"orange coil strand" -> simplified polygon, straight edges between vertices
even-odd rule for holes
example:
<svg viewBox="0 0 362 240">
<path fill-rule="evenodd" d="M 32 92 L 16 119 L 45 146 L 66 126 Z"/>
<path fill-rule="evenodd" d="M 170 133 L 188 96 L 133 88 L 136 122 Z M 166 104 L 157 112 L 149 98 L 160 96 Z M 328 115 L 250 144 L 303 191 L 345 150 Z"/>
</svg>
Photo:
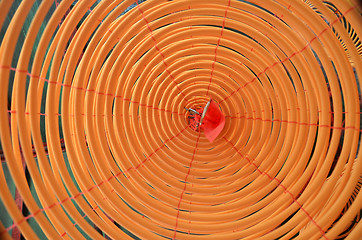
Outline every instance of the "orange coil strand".
<svg viewBox="0 0 362 240">
<path fill-rule="evenodd" d="M 4 0 L 0 2 L 0 24 L 3 30 L 0 52 L 0 116 L 2 159 L 0 174 L 0 199 L 13 223 L 0 225 L 0 238 L 9 239 L 15 230 L 29 240 L 43 236 L 52 239 L 209 239 L 362 239 L 362 224 L 359 220 L 362 204 L 361 181 L 362 166 L 361 147 L 361 81 L 362 77 L 361 44 L 361 6 L 357 0 L 247 0 L 149 0 L 137 2 L 133 0 L 80 0 L 44 1 L 26 0 L 14 9 L 14 1 Z M 190 126 L 188 109 L 202 109 L 211 98 L 217 103 L 225 117 L 225 126 L 214 142 L 209 142 L 201 128 L 195 129 Z M 4 165 L 9 172 L 28 214 L 21 211 L 10 189 Z M 20 34 L 26 34 L 19 52 L 16 47 Z M 22 27 L 30 19 L 29 29 Z M 5 24 L 6 17 L 10 18 L 9 25 Z"/>
</svg>

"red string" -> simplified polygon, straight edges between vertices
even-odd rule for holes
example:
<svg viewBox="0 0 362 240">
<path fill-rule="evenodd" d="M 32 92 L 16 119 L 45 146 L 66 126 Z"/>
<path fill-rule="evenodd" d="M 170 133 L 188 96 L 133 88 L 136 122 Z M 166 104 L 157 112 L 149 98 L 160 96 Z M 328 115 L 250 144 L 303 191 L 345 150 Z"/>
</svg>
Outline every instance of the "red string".
<svg viewBox="0 0 362 240">
<path fill-rule="evenodd" d="M 107 179 L 106 179 L 84 191 L 82 191 L 77 194 L 73 196 L 70 196 L 66 198 L 65 199 L 54 203 L 49 206 L 43 207 L 45 208 L 40 208 L 36 211 L 28 216 L 24 217 L 20 220 L 7 228 L 2 232 L 1 231 L 0 236 L 6 232 L 7 232 L 16 227 L 24 221 L 34 217 L 40 213 L 46 210 L 48 210 L 58 205 L 63 205 L 66 201 L 70 200 L 74 200 L 79 197 L 89 192 L 105 183 L 106 183 L 124 173 L 124 174 L 128 173 L 128 171 L 132 170 L 136 170 L 135 171 L 147 161 L 151 159 L 149 158 L 156 153 L 164 147 L 166 143 L 176 138 L 182 134 L 189 126 L 187 126 L 175 135 L 171 137 L 164 141 L 163 145 L 159 147 L 140 163 L 135 167 L 132 167 L 128 169 L 124 172 L 121 171 L 115 175 L 113 175 Z M 130 179 L 130 176 L 126 177 Z"/>
<path fill-rule="evenodd" d="M 167 109 L 154 108 L 155 110 L 158 109 L 157 110 L 170 113 L 175 114 L 178 116 L 184 116 L 184 113 L 179 113 L 175 111 L 165 110 Z M 108 115 L 104 114 L 89 114 L 81 113 L 82 116 L 86 116 L 101 117 L 105 117 Z M 8 113 L 13 114 L 14 114 L 18 113 L 18 111 L 12 110 L 8 110 Z M 45 116 L 49 116 L 49 114 L 43 113 L 35 113 L 36 115 Z M 66 114 L 55 113 L 56 116 L 63 116 Z M 72 114 L 68 114 L 69 117 L 74 117 L 77 115 Z M 29 112 L 24 112 L 25 115 L 31 115 L 31 113 Z M 127 116 L 130 118 L 135 117 L 132 115 Z M 140 104 L 139 106 L 145 106 L 144 104 Z M 117 115 L 113 114 L 112 115 L 113 117 Z M 123 114 L 121 114 L 118 116 L 123 116 Z M 139 114 L 137 117 L 138 118 L 140 118 Z"/>
<path fill-rule="evenodd" d="M 195 147 L 193 153 L 188 170 L 188 171 L 184 180 L 184 187 L 180 197 L 179 202 L 177 208 L 176 222 L 174 230 L 174 234 L 173 239 L 177 238 L 176 237 L 177 230 L 178 226 L 179 215 L 180 211 L 180 206 L 183 199 L 183 196 L 186 190 L 187 185 L 187 181 L 191 170 L 192 164 L 195 158 L 196 153 L 199 141 L 201 135 L 201 131 L 200 130 L 197 138 Z"/>
<path fill-rule="evenodd" d="M 179 115 L 184 115 L 179 113 L 164 109 L 161 109 L 135 101 L 111 94 L 102 93 L 94 90 L 77 87 L 70 85 L 48 80 L 32 74 L 25 70 L 17 69 L 12 67 L 0 65 L 0 68 L 5 69 L 9 69 L 16 72 L 25 73 L 32 78 L 37 78 L 49 83 L 50 84 L 56 84 L 78 90 L 83 90 L 96 93 L 96 94 L 121 98 L 122 100 L 137 104 L 144 107 L 151 108 L 156 110 L 175 113 Z M 29 219 L 44 211 L 56 206 L 61 205 L 68 200 L 75 199 L 80 196 L 91 191 L 94 188 L 98 187 L 123 173 L 124 172 L 119 172 L 119 173 L 107 179 L 102 181 L 98 184 L 93 186 L 87 190 L 80 192 L 74 196 L 69 197 L 61 201 L 54 203 L 51 205 L 38 210 L 15 223 L 0 234 L 0 235 L 16 227 L 24 221 Z M 280 62 L 276 62 L 266 68 L 250 81 L 237 89 L 219 103 L 224 101 L 240 90 L 256 80 L 259 76 L 276 65 L 291 59 L 294 56 L 304 51 L 312 42 L 318 38 L 333 25 L 349 12 L 357 7 L 355 6 L 348 10 L 330 24 L 330 26 L 317 35 L 303 48 Z M 241 154 L 234 144 L 224 137 L 225 141 L 231 144 L 233 149 L 235 149 L 240 156 L 247 159 L 249 164 L 253 165 L 260 174 L 265 175 L 271 180 L 274 180 L 278 182 L 278 186 L 282 187 L 291 197 L 292 199 L 311 220 L 318 228 L 322 232 L 323 236 L 327 239 L 323 230 L 297 200 L 295 196 L 276 178 L 274 178 L 267 173 L 260 170 L 256 164 L 246 157 Z M 138 2 L 136 1 L 138 8 L 142 15 L 142 17 L 151 33 L 155 48 L 163 58 L 163 62 L 166 68 L 165 70 L 173 80 L 180 92 L 185 98 L 187 100 L 185 95 L 180 88 L 168 69 L 168 65 L 165 61 L 165 57 L 157 45 L 157 41 L 154 37 L 148 21 L 146 19 L 143 12 L 139 6 Z M 188 172 L 185 178 L 185 185 L 178 204 L 178 210 L 176 218 L 176 223 L 174 233 L 174 239 L 176 235 L 181 202 L 187 185 L 187 181 L 195 157 L 198 144 L 199 143 L 200 133 L 199 134 L 190 164 Z M 158 148 L 137 166 L 127 169 L 126 173 L 130 170 L 136 170 L 146 162 L 154 154 L 155 154 L 164 147 L 167 142 L 177 137 L 189 127 L 189 125 L 177 134 L 166 140 L 163 145 Z M 227 11 L 230 5 L 230 0 L 227 10 L 226 8 L 222 29 L 215 51 L 215 55 L 210 81 L 211 84 L 214 66 L 216 59 L 217 51 L 224 28 Z M 288 122 L 303 125 L 312 126 L 327 127 L 339 129 L 356 128 L 354 127 L 338 128 L 325 125 L 292 122 Z M 273 121 L 286 122 L 288 121 L 280 120 L 265 120 L 256 118 L 252 120 Z M 210 85 L 209 84 L 208 90 L 209 92 Z M 42 112 L 37 114 L 42 115 Z M 54 1 L 57 5 L 57 1 Z M 15 113 L 13 110 L 11 113 Z"/>
<path fill-rule="evenodd" d="M 98 205 L 93 208 L 91 209 L 94 211 L 99 208 L 99 205 Z M 61 237 L 64 237 L 67 233 L 68 232 L 63 232 L 63 234 L 61 234 Z M 82 217 L 83 219 L 89 215 L 84 214 Z M 113 220 L 106 214 L 109 219 L 114 223 L 114 220 Z M 108 198 L 106 197 L 104 197 L 103 200 L 108 200 Z M 77 225 L 77 222 L 76 222 L 72 225 L 75 226 Z M 112 189 L 111 192 L 113 192 L 116 190 Z"/>
<path fill-rule="evenodd" d="M 311 221 L 320 231 L 325 239 L 328 239 L 325 234 L 324 230 L 320 227 L 310 214 L 303 208 L 302 204 L 298 202 L 297 198 L 283 185 L 280 180 L 275 177 L 270 176 L 266 171 L 262 172 L 256 164 L 246 156 L 243 156 L 233 143 L 230 141 L 225 137 L 222 138 L 227 142 L 232 145 L 232 147 L 241 157 L 246 159 L 250 165 L 254 166 L 257 172 L 258 172 L 262 175 L 266 175 L 271 181 L 275 180 L 278 184 L 277 188 L 278 187 L 284 188 L 283 189 L 284 191 L 290 195 L 292 199 L 307 216 Z"/>
<path fill-rule="evenodd" d="M 165 69 L 165 70 L 172 79 L 173 82 L 176 86 L 179 91 L 179 93 L 181 93 L 186 101 L 187 102 L 188 102 L 188 98 L 187 100 L 186 96 L 182 90 L 179 86 L 174 77 L 168 69 L 169 66 L 168 65 L 165 61 L 165 57 L 161 50 L 159 49 L 158 45 L 158 41 L 154 38 L 153 31 L 150 26 L 149 23 L 149 21 L 145 18 L 144 13 L 140 7 L 137 0 L 135 0 L 137 7 L 141 14 L 142 18 L 146 23 L 147 27 L 149 30 L 151 34 L 151 37 L 153 41 L 155 49 L 156 49 L 161 56 L 162 57 L 162 61 L 166 68 Z"/>
<path fill-rule="evenodd" d="M 24 73 L 28 76 L 32 78 L 34 78 L 42 80 L 50 84 L 56 84 L 65 87 L 78 90 L 82 90 L 86 92 L 94 92 L 94 93 L 99 95 L 110 96 L 114 98 L 118 98 L 122 100 L 122 101 L 126 101 L 131 103 L 133 104 L 137 104 L 142 107 L 151 108 L 151 109 L 181 115 L 184 113 L 180 113 L 162 108 L 154 107 L 155 106 L 145 104 L 138 101 L 136 101 L 116 95 L 109 93 L 105 93 L 97 91 L 93 89 L 89 89 L 80 87 L 76 87 L 72 85 L 68 84 L 61 83 L 56 81 L 51 81 L 45 78 L 41 77 L 37 75 L 34 75 L 26 70 L 19 69 L 8 66 L 0 65 L 0 69 L 8 69 L 15 72 Z"/>
<path fill-rule="evenodd" d="M 314 41 L 319 38 L 319 37 L 336 23 L 344 16 L 357 7 L 356 5 L 346 11 L 346 12 L 330 23 L 331 24 L 324 29 L 317 35 L 310 40 L 302 49 L 293 53 L 288 57 L 281 61 L 273 63 L 272 65 L 268 66 L 250 81 L 241 86 L 232 92 L 231 93 L 230 95 L 226 97 L 218 103 L 220 104 L 229 98 L 240 90 L 244 88 L 248 85 L 252 83 L 258 79 L 262 74 L 266 73 L 266 71 L 272 68 L 278 64 L 284 63 L 285 62 L 289 60 L 294 56 L 301 53 L 309 47 L 312 43 Z"/>
<path fill-rule="evenodd" d="M 221 39 L 223 35 L 223 32 L 225 27 L 225 23 L 227 15 L 227 13 L 229 9 L 231 4 L 231 0 L 229 0 L 227 8 L 226 7 L 225 12 L 223 20 L 221 32 L 217 42 L 217 44 L 215 48 L 214 55 L 214 59 L 212 64 L 210 78 L 206 94 L 208 97 L 212 81 L 214 72 L 214 69 L 217 57 L 217 51 L 220 44 Z"/>
<path fill-rule="evenodd" d="M 159 147 L 155 150 L 146 158 L 140 163 L 135 167 L 130 167 L 130 168 L 126 170 L 126 173 L 131 170 L 136 170 L 140 167 L 143 166 L 146 161 L 150 159 L 150 157 L 151 157 L 164 147 L 165 147 L 167 142 L 173 140 L 175 138 L 176 138 L 188 128 L 191 126 L 189 125 L 188 125 L 177 134 L 168 139 L 164 141 L 164 144 Z M 121 172 L 116 175 L 117 176 L 119 175 L 123 172 Z"/>
<path fill-rule="evenodd" d="M 294 124 L 302 126 L 313 126 L 333 129 L 340 130 L 352 129 L 357 131 L 362 132 L 362 130 L 358 128 L 353 126 L 339 127 L 332 126 L 328 125 L 323 125 L 315 123 L 305 123 L 294 121 L 282 120 L 276 119 L 270 120 L 272 119 L 266 119 L 250 117 L 243 116 L 237 117 L 225 116 L 226 118 L 237 119 L 256 120 L 264 122 L 273 122 L 285 123 Z"/>
</svg>

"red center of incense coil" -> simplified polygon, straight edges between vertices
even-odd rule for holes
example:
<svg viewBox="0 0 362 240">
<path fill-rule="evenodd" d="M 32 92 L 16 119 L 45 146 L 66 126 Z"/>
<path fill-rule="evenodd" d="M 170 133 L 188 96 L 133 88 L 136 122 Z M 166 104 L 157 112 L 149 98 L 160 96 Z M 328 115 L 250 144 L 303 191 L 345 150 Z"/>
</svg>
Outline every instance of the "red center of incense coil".
<svg viewBox="0 0 362 240">
<path fill-rule="evenodd" d="M 190 126 L 193 130 L 198 131 L 203 130 L 207 139 L 211 142 L 213 142 L 221 132 L 223 130 L 225 123 L 225 117 L 221 111 L 217 103 L 211 99 L 205 106 L 204 108 L 199 108 L 196 110 L 192 109 L 188 109 L 190 114 L 188 116 Z"/>
</svg>

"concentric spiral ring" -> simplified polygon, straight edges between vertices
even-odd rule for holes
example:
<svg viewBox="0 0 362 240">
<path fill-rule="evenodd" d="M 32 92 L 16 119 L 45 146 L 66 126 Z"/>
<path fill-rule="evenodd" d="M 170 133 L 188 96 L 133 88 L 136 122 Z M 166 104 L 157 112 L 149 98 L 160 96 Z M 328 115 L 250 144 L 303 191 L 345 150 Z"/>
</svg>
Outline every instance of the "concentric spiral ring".
<svg viewBox="0 0 362 240">
<path fill-rule="evenodd" d="M 362 161 L 361 156 L 361 78 L 362 74 L 361 47 L 361 7 L 357 1 L 283 0 L 250 1 L 236 0 L 203 0 L 89 1 L 32 1 L 1 1 L 0 91 L 0 108 L 2 160 L 0 175 L 0 195 L 5 213 L 1 220 L 1 237 L 8 238 L 21 234 L 26 238 L 125 239 L 316 239 L 357 239 L 361 237 L 362 226 L 359 222 L 362 201 L 361 186 Z M 187 109 L 203 107 L 211 99 L 217 102 L 226 119 L 225 128 L 211 144 L 201 130 L 195 132 L 189 125 Z M 13 180 L 16 190 L 14 194 L 8 179 Z"/>
</svg>

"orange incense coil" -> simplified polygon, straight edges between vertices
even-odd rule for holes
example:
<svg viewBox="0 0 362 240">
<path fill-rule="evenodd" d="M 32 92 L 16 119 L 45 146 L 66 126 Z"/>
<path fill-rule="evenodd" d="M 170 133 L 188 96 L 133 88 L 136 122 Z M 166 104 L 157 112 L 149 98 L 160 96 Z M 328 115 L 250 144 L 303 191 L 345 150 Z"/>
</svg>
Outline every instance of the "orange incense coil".
<svg viewBox="0 0 362 240">
<path fill-rule="evenodd" d="M 40 237 L 58 238 L 166 239 L 358 239 L 362 237 L 362 225 L 359 220 L 362 202 L 360 189 L 362 168 L 361 149 L 361 7 L 357 1 L 281 0 L 271 1 L 204 0 L 90 1 L 29 1 L 16 4 L 12 1 L 0 1 L 0 24 L 2 28 L 0 56 L 0 125 L 2 156 L 0 175 L 0 190 L 1 202 L 12 222 L 7 224 L 2 216 L 0 227 L 1 238 L 14 238 L 16 232 L 29 239 Z M 210 144 L 202 131 L 194 131 L 189 124 L 187 109 L 202 109 L 211 98 L 217 103 L 225 117 L 225 126 L 219 136 Z M 10 176 L 19 194 L 15 198 L 6 177 Z M 19 199 L 29 212 L 25 214 L 19 208 Z"/>
</svg>

